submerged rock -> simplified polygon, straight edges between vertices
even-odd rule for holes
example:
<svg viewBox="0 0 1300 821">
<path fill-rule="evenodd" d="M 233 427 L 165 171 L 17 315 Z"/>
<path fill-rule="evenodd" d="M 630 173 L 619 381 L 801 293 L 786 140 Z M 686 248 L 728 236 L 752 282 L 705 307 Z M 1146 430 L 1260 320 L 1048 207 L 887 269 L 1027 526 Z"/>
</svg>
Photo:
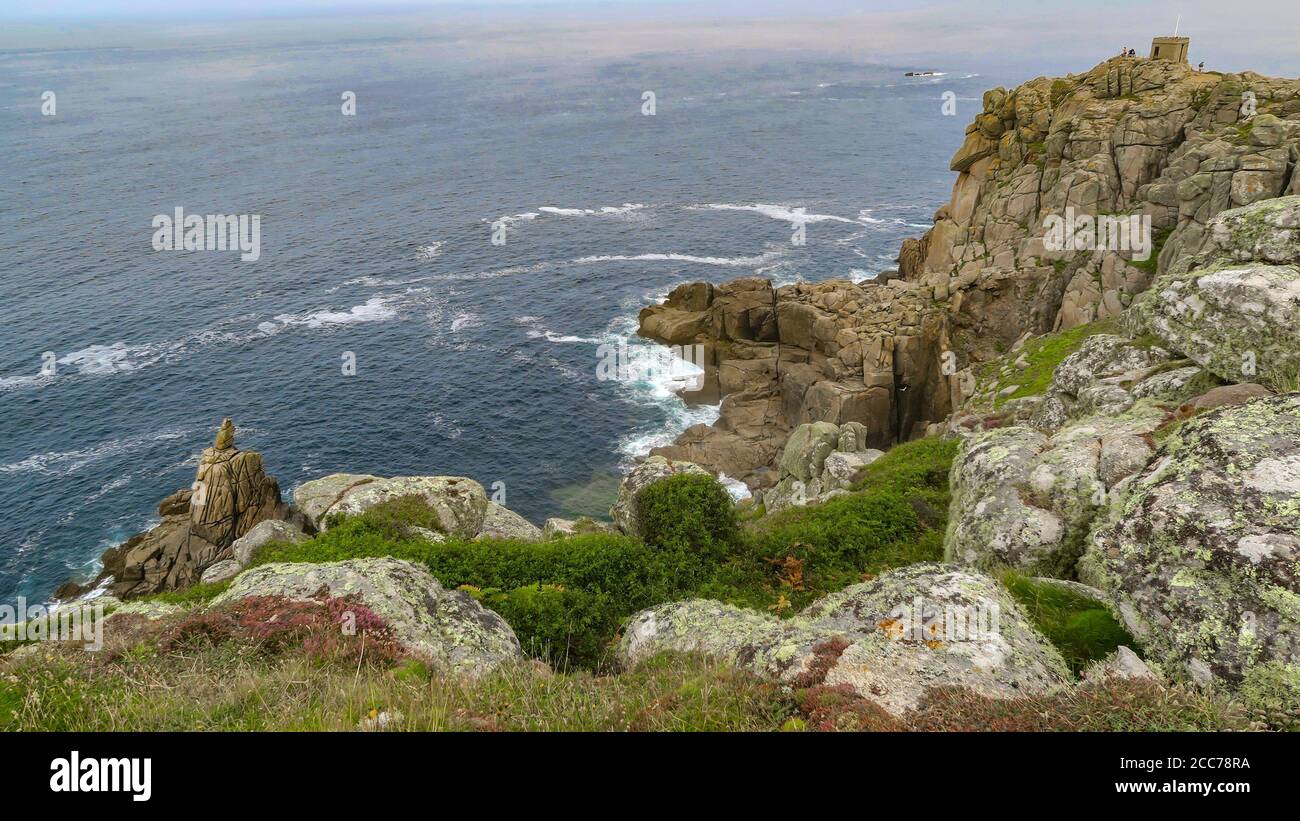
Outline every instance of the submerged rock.
<svg viewBox="0 0 1300 821">
<path fill-rule="evenodd" d="M 446 590 L 426 569 L 410 562 L 389 558 L 364 558 L 324 564 L 279 563 L 263 565 L 241 573 L 226 591 L 212 601 L 212 606 L 251 596 L 280 596 L 301 601 L 313 598 L 323 587 L 333 597 L 352 596 L 384 620 L 402 644 L 412 652 L 452 672 L 477 676 L 522 655 L 517 637 L 505 621 L 461 590 Z"/>
<path fill-rule="evenodd" d="M 921 564 L 897 570 L 822 598 L 793 618 L 783 619 L 713 601 L 695 600 L 662 605 L 640 612 L 629 621 L 617 650 L 620 661 L 627 666 L 664 651 L 700 652 L 797 686 L 844 685 L 895 714 L 916 706 L 927 688 L 938 685 L 964 686 L 988 696 L 1008 697 L 1041 692 L 1067 683 L 1071 675 L 1057 650 L 1031 626 L 1020 607 L 996 579 L 949 565 Z"/>
</svg>

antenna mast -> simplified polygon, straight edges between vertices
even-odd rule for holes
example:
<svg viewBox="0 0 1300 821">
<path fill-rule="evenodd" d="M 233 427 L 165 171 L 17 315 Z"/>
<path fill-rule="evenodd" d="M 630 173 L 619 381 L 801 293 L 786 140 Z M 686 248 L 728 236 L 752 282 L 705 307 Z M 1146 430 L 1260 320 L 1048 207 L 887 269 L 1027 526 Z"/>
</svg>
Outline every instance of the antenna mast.
<svg viewBox="0 0 1300 821">
<path fill-rule="evenodd" d="M 1181 14 L 1179 14 L 1177 18 L 1176 24 L 1174 32 L 1174 36 L 1177 36 L 1180 28 L 1181 22 Z"/>
</svg>

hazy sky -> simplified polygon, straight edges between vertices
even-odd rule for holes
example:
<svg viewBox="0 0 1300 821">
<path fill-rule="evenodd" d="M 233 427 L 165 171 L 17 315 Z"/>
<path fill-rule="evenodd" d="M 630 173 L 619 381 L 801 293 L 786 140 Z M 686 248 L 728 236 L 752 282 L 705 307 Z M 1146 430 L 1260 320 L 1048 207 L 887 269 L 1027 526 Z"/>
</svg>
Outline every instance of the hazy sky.
<svg viewBox="0 0 1300 821">
<path fill-rule="evenodd" d="M 1300 1 L 1288 0 L 1095 0 L 1084 3 L 1032 0 L 682 0 L 345 0 L 2 0 L 0 10 L 0 48 L 43 48 L 173 44 L 205 39 L 290 39 L 295 36 L 463 39 L 505 52 L 557 54 L 597 58 L 649 52 L 710 51 L 756 48 L 832 52 L 863 60 L 939 62 L 950 56 L 1044 71 L 1084 70 L 1128 45 L 1144 53 L 1153 35 L 1171 34 L 1181 13 L 1181 33 L 1192 37 L 1192 59 L 1222 70 L 1246 70 L 1291 77 L 1300 76 Z M 289 22 L 310 14 L 311 22 Z"/>
</svg>

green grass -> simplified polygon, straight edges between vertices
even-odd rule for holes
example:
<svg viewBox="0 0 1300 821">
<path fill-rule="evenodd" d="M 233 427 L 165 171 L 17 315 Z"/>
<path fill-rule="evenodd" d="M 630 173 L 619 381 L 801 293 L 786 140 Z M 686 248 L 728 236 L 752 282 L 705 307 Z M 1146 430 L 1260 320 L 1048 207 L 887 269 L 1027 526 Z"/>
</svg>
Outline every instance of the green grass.
<svg viewBox="0 0 1300 821">
<path fill-rule="evenodd" d="M 998 382 L 997 387 L 998 392 L 1012 385 L 1016 386 L 1016 390 L 1007 396 L 996 395 L 994 405 L 999 408 L 1005 401 L 1043 394 L 1050 384 L 1056 368 L 1069 356 L 1078 350 L 1085 340 L 1092 335 L 1116 332 L 1117 324 L 1114 319 L 1106 319 L 1080 326 L 1064 331 L 1044 335 L 1027 341 L 1018 355 L 1007 359 L 1023 357 L 1029 362 L 1027 367 Z M 1002 360 L 997 360 L 986 369 L 985 378 L 996 378 L 996 368 L 1002 364 Z"/>
<path fill-rule="evenodd" d="M 702 658 L 660 657 L 618 676 L 596 676 L 586 672 L 553 675 L 526 662 L 504 667 L 474 682 L 431 675 L 421 663 L 408 663 L 386 669 L 331 663 L 312 663 L 295 654 L 267 659 L 233 643 L 173 653 L 139 653 L 107 663 L 88 661 L 80 650 L 21 660 L 5 667 L 10 680 L 0 682 L 0 731 L 311 731 L 354 730 L 382 712 L 393 718 L 387 729 L 413 731 L 510 730 L 527 731 L 776 731 L 794 712 L 793 702 L 773 683 Z"/>
<path fill-rule="evenodd" d="M 1121 645 L 1136 648 L 1135 640 L 1113 617 L 1108 610 L 1089 597 L 1064 586 L 1041 582 L 1011 571 L 1000 574 L 1000 579 L 1012 595 L 1026 610 L 1031 621 L 1060 651 L 1073 672 L 1077 675 L 1090 664 L 1105 658 Z"/>
</svg>

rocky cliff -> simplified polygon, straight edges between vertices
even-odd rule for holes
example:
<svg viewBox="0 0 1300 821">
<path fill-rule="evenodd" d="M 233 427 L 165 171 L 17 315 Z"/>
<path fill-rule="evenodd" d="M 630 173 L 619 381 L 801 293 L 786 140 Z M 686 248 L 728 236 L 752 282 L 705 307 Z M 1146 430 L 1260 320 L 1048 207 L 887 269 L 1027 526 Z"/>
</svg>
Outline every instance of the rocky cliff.
<svg viewBox="0 0 1300 821">
<path fill-rule="evenodd" d="M 1012 90 L 990 90 L 950 167 L 958 174 L 950 201 L 937 209 L 932 230 L 900 248 L 899 270 L 862 284 L 837 281 L 772 288 L 765 280 L 743 279 L 717 286 L 697 282 L 674 290 L 666 302 L 641 312 L 641 335 L 671 344 L 703 344 L 708 352 L 707 395 L 722 395 L 721 416 L 713 426 L 695 426 L 658 454 L 703 465 L 762 489 L 779 481 L 778 458 L 789 431 L 806 422 L 860 423 L 868 429 L 868 447 L 879 448 L 922 435 L 968 402 L 982 366 L 1033 335 L 1062 331 L 1123 314 L 1159 275 L 1186 273 L 1244 230 L 1206 228 L 1227 210 L 1300 192 L 1300 81 L 1194 71 L 1189 66 L 1161 60 L 1114 58 L 1083 74 L 1033 80 Z M 1071 215 L 1097 220 L 1124 216 L 1133 236 L 1075 236 L 1086 248 L 1045 243 L 1045 222 Z M 1286 236 L 1272 233 L 1280 249 L 1235 249 L 1239 259 L 1285 255 Z"/>
</svg>

